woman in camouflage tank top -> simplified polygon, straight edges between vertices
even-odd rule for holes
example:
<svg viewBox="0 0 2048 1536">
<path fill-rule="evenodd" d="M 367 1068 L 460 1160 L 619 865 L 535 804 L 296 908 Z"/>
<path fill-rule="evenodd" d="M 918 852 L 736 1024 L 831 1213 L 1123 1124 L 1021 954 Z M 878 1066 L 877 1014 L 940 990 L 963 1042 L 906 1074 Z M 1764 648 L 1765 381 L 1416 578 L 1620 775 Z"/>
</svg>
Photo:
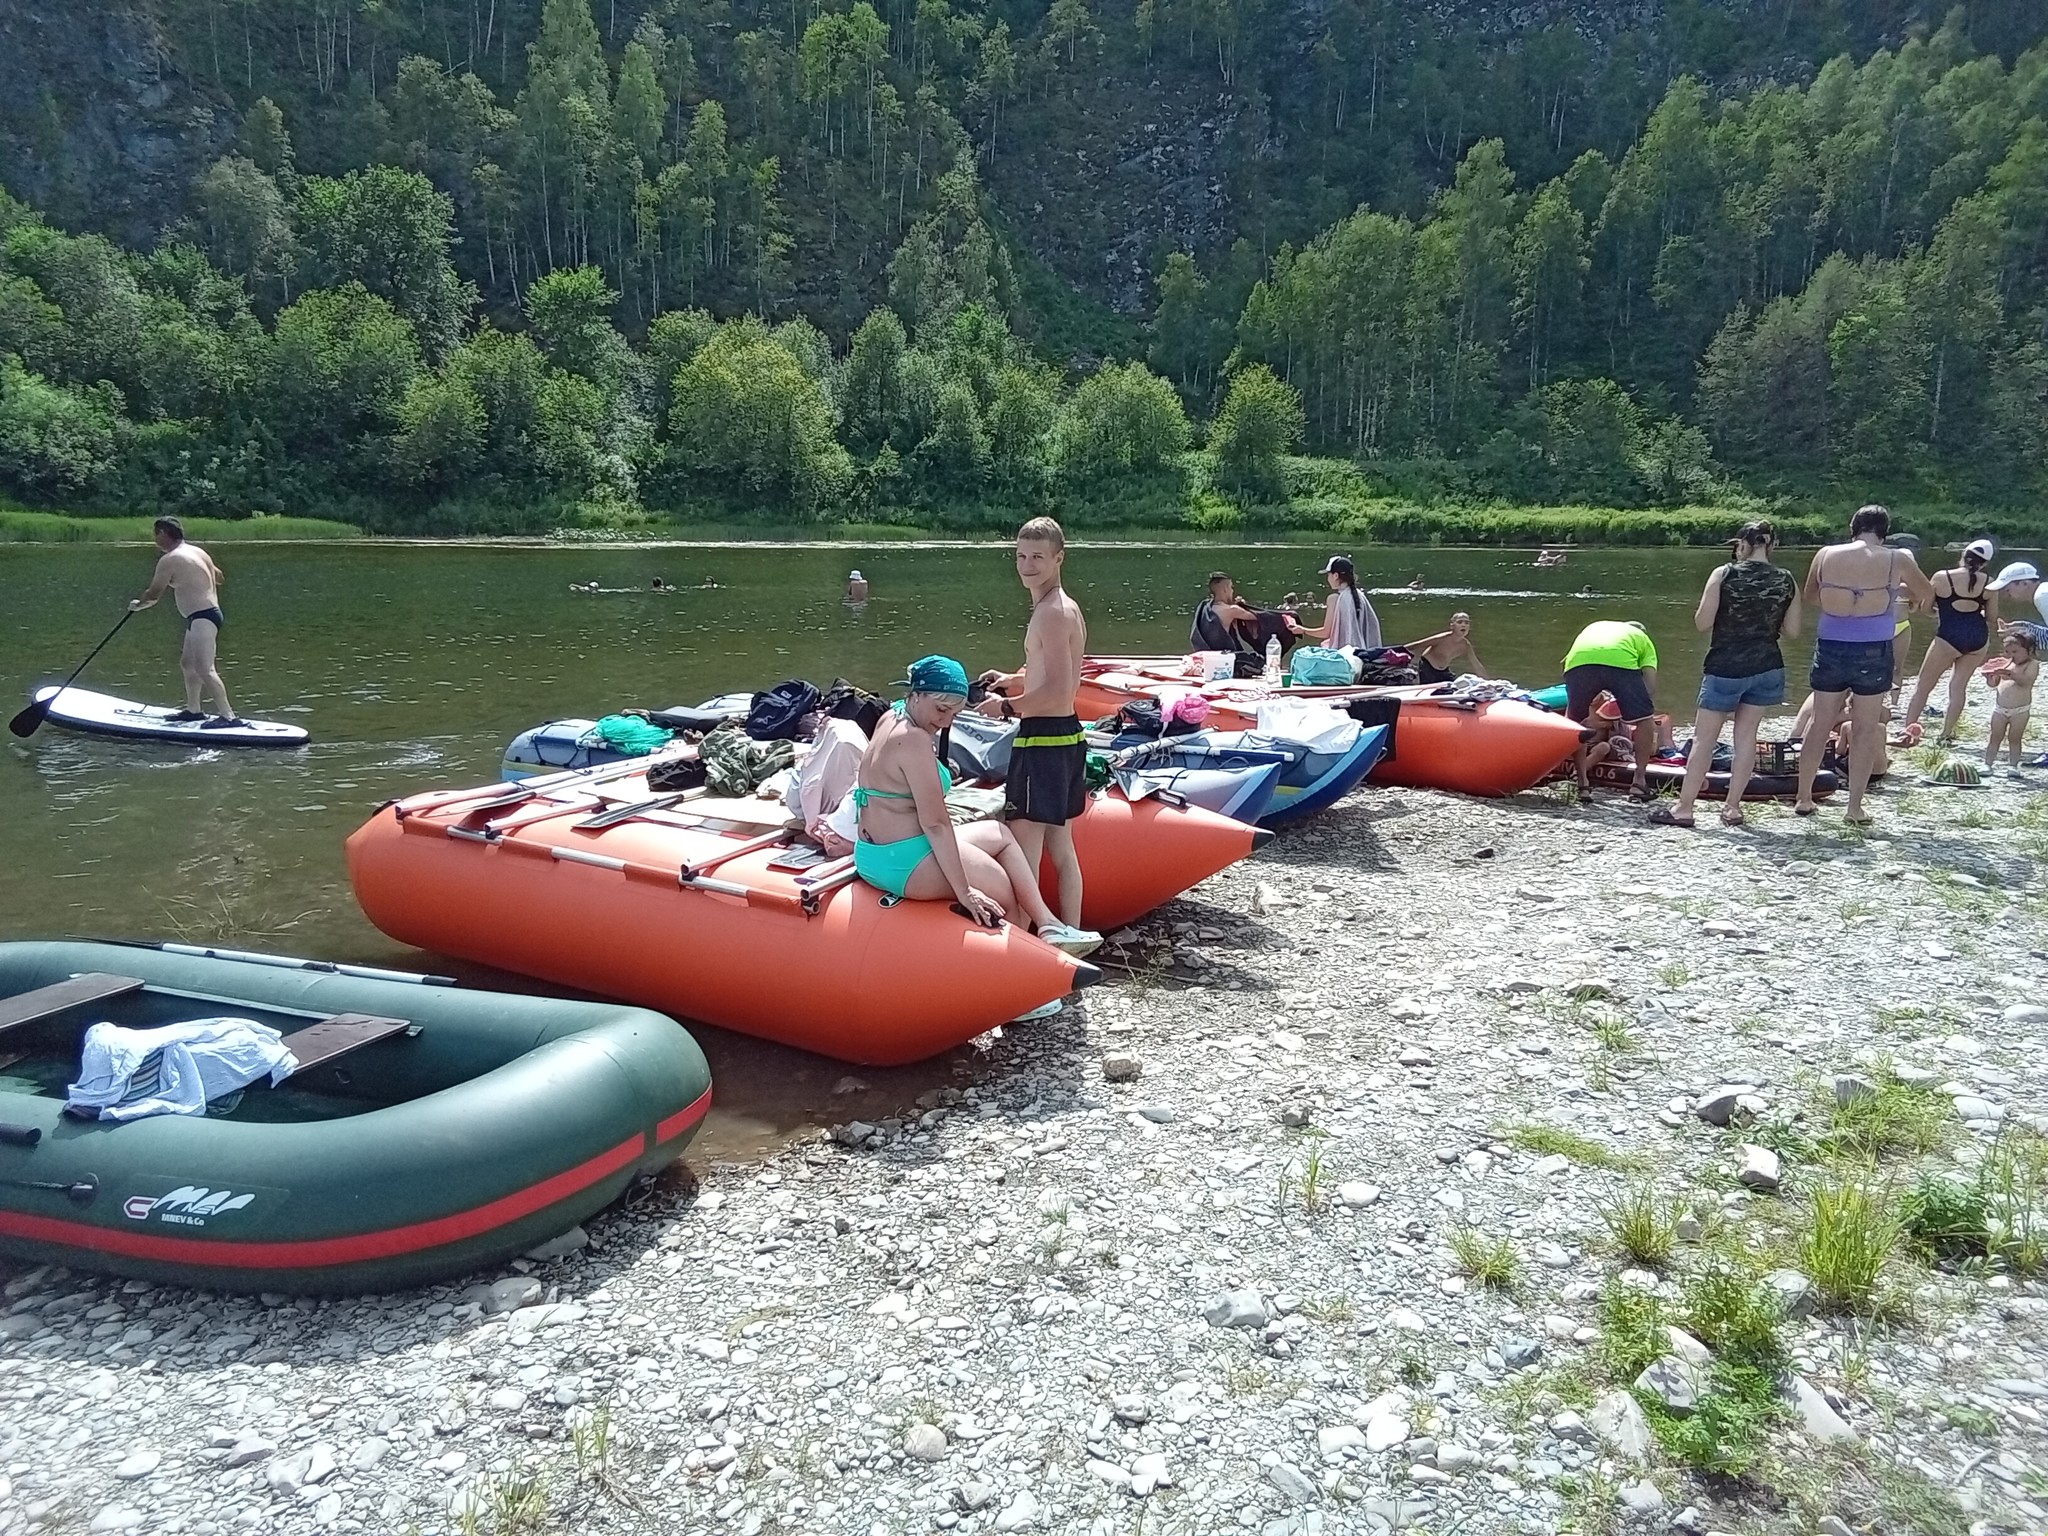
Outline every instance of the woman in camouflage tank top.
<svg viewBox="0 0 2048 1536">
<path fill-rule="evenodd" d="M 1692 827 L 1695 802 L 1706 779 L 1723 725 L 1734 720 L 1733 758 L 1721 821 L 1730 827 L 1743 822 L 1742 797 L 1754 770 L 1756 731 L 1766 711 L 1785 701 L 1785 669 L 1779 641 L 1798 634 L 1801 614 L 1797 584 L 1790 573 L 1770 562 L 1777 540 L 1772 523 L 1761 521 L 1747 524 L 1731 544 L 1731 558 L 1708 578 L 1696 614 L 1696 628 L 1711 634 L 1683 787 L 1675 805 L 1651 813 L 1655 824 Z"/>
</svg>

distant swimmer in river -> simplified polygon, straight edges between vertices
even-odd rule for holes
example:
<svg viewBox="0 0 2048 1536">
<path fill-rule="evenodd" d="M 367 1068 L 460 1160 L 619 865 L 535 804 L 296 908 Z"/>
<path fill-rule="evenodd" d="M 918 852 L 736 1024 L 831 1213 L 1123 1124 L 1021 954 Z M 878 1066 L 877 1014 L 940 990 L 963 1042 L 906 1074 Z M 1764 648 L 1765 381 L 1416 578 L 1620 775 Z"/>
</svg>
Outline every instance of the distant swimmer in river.
<svg viewBox="0 0 2048 1536">
<path fill-rule="evenodd" d="M 661 577 L 657 576 L 652 579 L 651 590 L 656 592 L 671 593 L 678 591 L 678 588 Z"/>
<path fill-rule="evenodd" d="M 850 574 L 847 582 L 845 600 L 849 604 L 858 605 L 867 603 L 869 596 L 869 583 L 859 570 L 855 569 Z"/>
<path fill-rule="evenodd" d="M 1540 551 L 1533 563 L 1535 568 L 1549 568 L 1564 565 L 1568 559 L 1568 551 L 1545 546 Z"/>
<path fill-rule="evenodd" d="M 598 581 L 593 580 L 587 583 L 570 583 L 570 590 L 574 593 L 596 593 L 602 590 Z"/>
<path fill-rule="evenodd" d="M 1575 595 L 1579 598 L 1594 598 L 1596 594 L 1589 584 L 1583 584 Z"/>
<path fill-rule="evenodd" d="M 1408 584 L 1408 589 L 1412 591 L 1425 591 L 1425 579 L 1421 573 L 1417 573 Z"/>
</svg>

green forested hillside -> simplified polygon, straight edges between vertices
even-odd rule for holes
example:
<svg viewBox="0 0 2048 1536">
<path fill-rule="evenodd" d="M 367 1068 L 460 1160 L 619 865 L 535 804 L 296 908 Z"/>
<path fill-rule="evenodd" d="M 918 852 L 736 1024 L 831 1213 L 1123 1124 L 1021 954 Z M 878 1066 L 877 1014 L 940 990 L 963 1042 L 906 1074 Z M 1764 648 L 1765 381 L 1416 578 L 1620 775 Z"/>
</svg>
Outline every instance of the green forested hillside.
<svg viewBox="0 0 2048 1536">
<path fill-rule="evenodd" d="M 2023 503 L 2042 488 L 2048 389 L 2048 18 L 2027 7 L 1676 0 L 1639 25 L 1633 7 L 1218 0 L 758 3 L 754 0 L 131 0 L 54 30 L 21 0 L 0 4 L 0 493 L 34 504 L 134 511 L 337 513 L 385 530 L 631 523 L 651 510 L 742 516 L 985 518 L 1049 504 L 1081 520 L 1339 519 L 1378 498 L 1670 506 L 1784 490 Z"/>
</svg>

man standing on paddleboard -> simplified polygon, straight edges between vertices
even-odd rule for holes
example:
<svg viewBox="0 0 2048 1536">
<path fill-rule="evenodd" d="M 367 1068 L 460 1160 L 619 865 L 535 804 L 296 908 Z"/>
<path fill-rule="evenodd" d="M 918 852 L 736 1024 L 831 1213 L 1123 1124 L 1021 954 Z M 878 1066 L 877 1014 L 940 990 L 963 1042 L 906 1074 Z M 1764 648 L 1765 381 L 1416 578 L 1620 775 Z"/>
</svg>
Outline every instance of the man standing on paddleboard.
<svg viewBox="0 0 2048 1536">
<path fill-rule="evenodd" d="M 129 605 L 132 612 L 152 607 L 168 589 L 173 595 L 184 624 L 181 666 L 184 688 L 184 709 L 169 718 L 178 722 L 202 722 L 202 729 L 242 728 L 246 723 L 234 714 L 216 664 L 217 641 L 224 619 L 217 590 L 224 576 L 205 551 L 186 540 L 182 524 L 174 516 L 155 519 L 154 540 L 161 553 L 149 588 Z M 218 704 L 218 713 L 210 718 L 201 707 L 207 694 Z"/>
<path fill-rule="evenodd" d="M 986 672 L 981 679 L 991 693 L 977 708 L 982 714 L 1019 722 L 1006 781 L 1011 830 L 1031 870 L 1039 870 L 1043 856 L 1049 852 L 1057 879 L 1059 931 L 1040 936 L 1073 954 L 1087 953 L 1075 943 L 1093 936 L 1080 928 L 1083 889 L 1082 874 L 1069 823 L 1083 813 L 1087 799 L 1085 738 L 1074 708 L 1086 643 L 1085 623 L 1077 604 L 1063 591 L 1064 533 L 1057 521 L 1041 516 L 1024 523 L 1016 539 L 1015 562 L 1019 578 L 1034 598 L 1025 640 L 1025 667 L 1021 673 Z"/>
</svg>

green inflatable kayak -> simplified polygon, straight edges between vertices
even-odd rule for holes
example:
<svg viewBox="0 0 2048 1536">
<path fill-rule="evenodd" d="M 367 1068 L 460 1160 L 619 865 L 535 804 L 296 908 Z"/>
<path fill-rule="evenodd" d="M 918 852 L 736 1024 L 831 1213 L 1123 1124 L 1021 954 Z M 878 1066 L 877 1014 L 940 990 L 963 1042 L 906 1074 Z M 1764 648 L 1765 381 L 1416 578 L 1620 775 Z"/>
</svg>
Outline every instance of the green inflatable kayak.
<svg viewBox="0 0 2048 1536">
<path fill-rule="evenodd" d="M 710 1073 L 696 1042 L 668 1016 L 638 1008 L 460 989 L 444 980 L 312 962 L 184 948 L 48 942 L 0 944 L 0 1255 L 213 1289 L 316 1293 L 387 1291 L 448 1278 L 508 1259 L 557 1235 L 614 1200 L 636 1175 L 658 1171 L 682 1153 L 711 1105 Z M 78 1077 L 85 1031 L 102 1021 L 137 1030 L 230 1016 L 278 1029 L 299 1064 L 274 1087 L 266 1080 L 208 1102 L 206 1113 L 86 1119 L 66 1110 L 66 1085 Z"/>
</svg>

